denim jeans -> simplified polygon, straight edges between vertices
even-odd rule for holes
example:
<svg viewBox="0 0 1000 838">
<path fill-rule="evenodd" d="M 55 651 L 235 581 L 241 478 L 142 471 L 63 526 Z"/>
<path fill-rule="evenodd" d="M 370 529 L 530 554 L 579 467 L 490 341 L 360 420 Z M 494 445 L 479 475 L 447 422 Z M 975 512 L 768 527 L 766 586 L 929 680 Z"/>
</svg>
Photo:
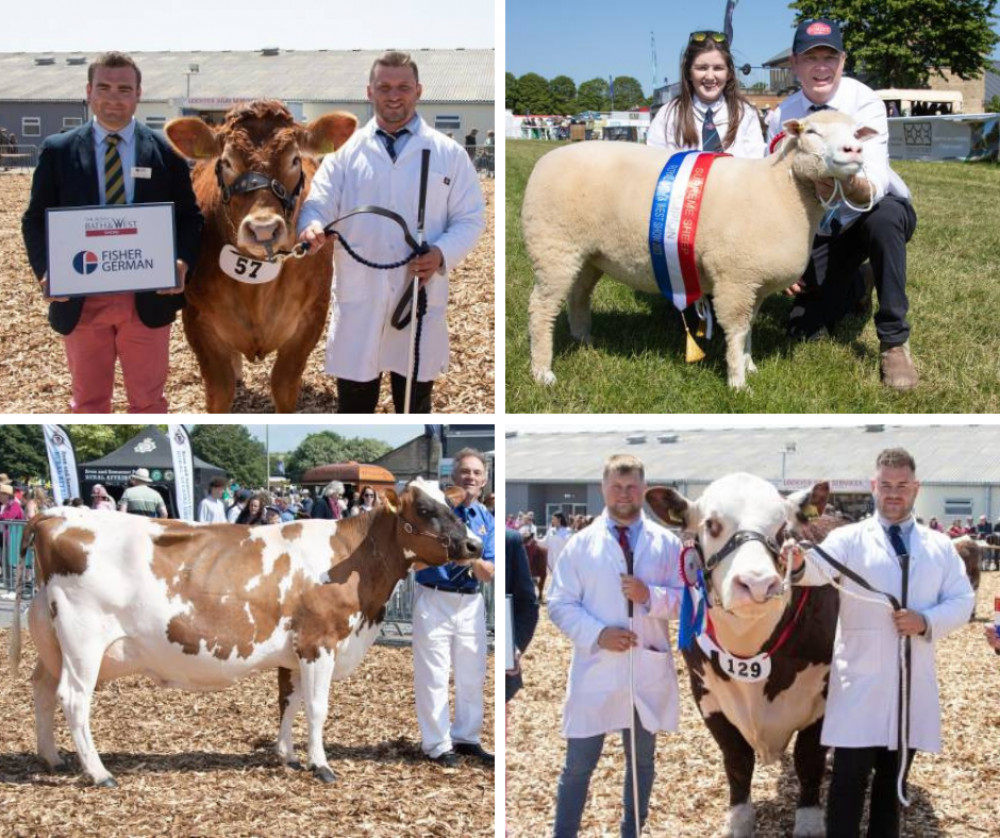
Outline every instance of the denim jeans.
<svg viewBox="0 0 1000 838">
<path fill-rule="evenodd" d="M 574 838 L 578 834 L 592 774 L 602 753 L 604 733 L 592 737 L 568 739 L 565 765 L 560 775 L 557 794 L 554 838 Z M 642 824 L 647 820 L 649 799 L 654 777 L 655 735 L 643 729 L 636 712 L 635 717 L 636 747 L 636 760 L 639 783 L 639 801 Z M 623 797 L 623 818 L 620 824 L 621 838 L 635 838 L 631 767 L 630 733 L 626 728 L 622 733 L 626 762 L 626 774 Z"/>
</svg>

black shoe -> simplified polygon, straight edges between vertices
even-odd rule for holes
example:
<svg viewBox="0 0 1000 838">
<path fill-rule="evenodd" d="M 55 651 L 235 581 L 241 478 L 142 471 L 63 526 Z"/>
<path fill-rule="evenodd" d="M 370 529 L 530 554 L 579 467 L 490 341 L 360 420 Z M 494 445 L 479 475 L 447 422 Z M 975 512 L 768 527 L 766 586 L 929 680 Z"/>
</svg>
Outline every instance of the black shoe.
<svg viewBox="0 0 1000 838">
<path fill-rule="evenodd" d="M 428 757 L 428 760 L 444 768 L 455 768 L 459 766 L 459 761 L 458 757 L 454 751 L 447 751 L 436 757 Z"/>
<path fill-rule="evenodd" d="M 453 746 L 455 754 L 473 757 L 485 764 L 492 767 L 494 764 L 494 755 L 486 751 L 477 743 L 457 743 Z"/>
</svg>

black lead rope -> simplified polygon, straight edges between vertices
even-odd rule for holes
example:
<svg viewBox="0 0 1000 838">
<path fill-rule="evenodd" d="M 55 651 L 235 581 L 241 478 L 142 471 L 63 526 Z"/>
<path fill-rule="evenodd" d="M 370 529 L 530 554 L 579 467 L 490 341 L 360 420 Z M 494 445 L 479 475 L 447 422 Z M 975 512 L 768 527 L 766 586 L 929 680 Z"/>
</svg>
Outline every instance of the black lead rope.
<svg viewBox="0 0 1000 838">
<path fill-rule="evenodd" d="M 323 229 L 324 235 L 337 237 L 347 253 L 354 259 L 365 266 L 379 270 L 389 270 L 404 266 L 417 256 L 427 252 L 430 248 L 425 244 L 419 244 L 409 230 L 404 218 L 396 212 L 374 205 L 366 205 L 356 208 L 334 220 Z M 387 218 L 399 225 L 403 233 L 404 239 L 412 251 L 405 259 L 392 263 L 379 263 L 368 260 L 363 257 L 354 250 L 341 232 L 335 229 L 335 225 L 348 218 L 362 214 L 372 214 Z M 303 247 L 304 243 L 295 247 Z"/>
</svg>

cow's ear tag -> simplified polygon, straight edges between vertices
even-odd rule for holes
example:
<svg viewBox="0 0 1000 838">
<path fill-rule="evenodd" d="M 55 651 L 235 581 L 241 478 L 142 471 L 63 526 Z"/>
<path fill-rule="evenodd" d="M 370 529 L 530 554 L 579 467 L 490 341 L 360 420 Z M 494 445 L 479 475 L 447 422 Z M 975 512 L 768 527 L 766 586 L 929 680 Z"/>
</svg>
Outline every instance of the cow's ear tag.
<svg viewBox="0 0 1000 838">
<path fill-rule="evenodd" d="M 219 257 L 219 266 L 226 275 L 238 281 L 250 284 L 264 284 L 272 281 L 280 275 L 284 263 L 278 261 L 272 262 L 258 260 L 243 254 L 233 246 L 227 245 L 222 248 Z"/>
</svg>

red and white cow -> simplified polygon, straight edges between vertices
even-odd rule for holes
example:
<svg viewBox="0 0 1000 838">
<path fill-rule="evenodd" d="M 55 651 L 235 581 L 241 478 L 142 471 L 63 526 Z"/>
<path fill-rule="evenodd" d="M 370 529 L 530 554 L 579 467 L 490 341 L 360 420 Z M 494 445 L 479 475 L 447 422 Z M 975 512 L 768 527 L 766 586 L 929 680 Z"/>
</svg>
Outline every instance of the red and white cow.
<svg viewBox="0 0 1000 838">
<path fill-rule="evenodd" d="M 143 674 L 159 685 L 193 691 L 220 690 L 257 670 L 278 668 L 281 723 L 276 752 L 285 763 L 295 765 L 291 723 L 303 703 L 308 723 L 308 760 L 315 775 L 326 783 L 336 779 L 327 763 L 322 736 L 332 680 L 344 679 L 354 670 L 378 634 L 392 590 L 416 561 L 434 565 L 480 557 L 483 546 L 450 509 L 464 497 L 461 489 L 451 487 L 443 494 L 436 485 L 417 479 L 399 495 L 387 489 L 384 504 L 372 512 L 340 521 L 313 520 L 254 528 L 157 520 L 117 513 L 60 508 L 37 515 L 28 525 L 22 555 L 33 541 L 40 589 L 29 611 L 29 627 L 40 656 L 33 677 L 38 754 L 53 769 L 62 765 L 53 733 L 56 699 L 60 700 L 84 770 L 98 786 L 113 787 L 117 783 L 103 765 L 91 737 L 88 714 L 96 686 L 127 675 Z M 15 610 L 11 655 L 16 670 L 20 652 L 19 611 Z"/>
<path fill-rule="evenodd" d="M 697 501 L 689 500 L 671 488 L 653 487 L 645 495 L 650 508 L 661 518 L 696 534 L 708 592 L 706 629 L 684 654 L 694 698 L 704 721 L 721 749 L 730 790 L 730 811 L 723 835 L 744 838 L 753 834 L 754 814 L 750 793 L 755 760 L 767 765 L 779 759 L 797 731 L 793 760 L 800 785 L 794 836 L 824 835 L 823 815 L 819 800 L 826 751 L 820 740 L 839 603 L 837 591 L 830 586 L 803 588 L 787 585 L 778 552 L 787 533 L 819 544 L 830 529 L 850 522 L 825 516 L 808 521 L 806 513 L 821 513 L 829 487 L 824 483 L 784 499 L 771 483 L 749 474 L 733 474 L 712 482 Z"/>
</svg>

